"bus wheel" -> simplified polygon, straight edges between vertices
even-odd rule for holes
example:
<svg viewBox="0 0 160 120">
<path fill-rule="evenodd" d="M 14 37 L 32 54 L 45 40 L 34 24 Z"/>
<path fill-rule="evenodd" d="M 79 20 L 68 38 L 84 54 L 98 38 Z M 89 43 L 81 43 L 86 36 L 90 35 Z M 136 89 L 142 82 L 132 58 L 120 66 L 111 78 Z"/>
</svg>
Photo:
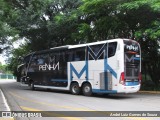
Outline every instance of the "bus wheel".
<svg viewBox="0 0 160 120">
<path fill-rule="evenodd" d="M 34 83 L 34 81 L 30 81 L 30 88 L 31 90 L 35 90 Z"/>
<path fill-rule="evenodd" d="M 82 88 L 82 91 L 85 96 L 91 96 L 92 94 L 92 88 L 90 84 L 89 83 L 85 83 Z"/>
<path fill-rule="evenodd" d="M 71 93 L 75 95 L 81 94 L 80 93 L 80 88 L 78 84 L 79 83 L 72 83 L 70 89 Z"/>
</svg>

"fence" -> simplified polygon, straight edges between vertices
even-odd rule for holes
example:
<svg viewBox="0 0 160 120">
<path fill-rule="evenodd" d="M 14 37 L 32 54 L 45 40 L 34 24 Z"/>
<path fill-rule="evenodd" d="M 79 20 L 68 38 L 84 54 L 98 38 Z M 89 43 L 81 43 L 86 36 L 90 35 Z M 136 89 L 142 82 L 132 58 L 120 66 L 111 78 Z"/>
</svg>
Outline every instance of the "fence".
<svg viewBox="0 0 160 120">
<path fill-rule="evenodd" d="M 11 74 L 0 74 L 0 79 L 16 79 L 16 77 Z"/>
</svg>

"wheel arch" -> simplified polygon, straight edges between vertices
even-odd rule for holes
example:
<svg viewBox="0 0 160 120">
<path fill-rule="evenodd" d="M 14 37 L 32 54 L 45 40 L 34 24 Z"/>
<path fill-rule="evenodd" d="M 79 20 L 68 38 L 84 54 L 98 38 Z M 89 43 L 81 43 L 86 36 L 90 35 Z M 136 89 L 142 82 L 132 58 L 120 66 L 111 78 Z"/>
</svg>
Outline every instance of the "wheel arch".
<svg viewBox="0 0 160 120">
<path fill-rule="evenodd" d="M 34 81 L 33 79 L 29 79 L 28 82 L 28 86 L 31 86 L 31 82 L 35 82 Z"/>
<path fill-rule="evenodd" d="M 70 84 L 69 88 L 71 88 L 71 86 L 73 83 L 77 83 L 79 86 L 80 87 L 79 83 L 76 81 L 72 81 Z"/>
<path fill-rule="evenodd" d="M 90 84 L 91 88 L 92 87 L 91 83 L 88 81 L 84 81 L 81 85 L 82 88 L 85 84 Z"/>
</svg>

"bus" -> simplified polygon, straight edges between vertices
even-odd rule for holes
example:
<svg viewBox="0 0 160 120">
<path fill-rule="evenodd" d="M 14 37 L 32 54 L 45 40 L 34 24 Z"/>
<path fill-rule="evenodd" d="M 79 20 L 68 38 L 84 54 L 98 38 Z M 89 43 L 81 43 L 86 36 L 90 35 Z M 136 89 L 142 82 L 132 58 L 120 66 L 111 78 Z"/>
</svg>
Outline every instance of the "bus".
<svg viewBox="0 0 160 120">
<path fill-rule="evenodd" d="M 19 65 L 18 69 L 21 75 L 20 81 L 22 85 L 26 85 L 30 87 L 33 91 L 36 88 L 43 88 L 61 90 L 65 90 L 69 91 L 73 94 L 77 95 L 81 93 L 86 96 L 90 96 L 93 93 L 109 94 L 116 93 L 134 93 L 140 90 L 141 82 L 141 51 L 139 43 L 133 40 L 127 39 L 110 39 L 112 40 L 107 40 L 90 43 L 74 45 L 69 45 L 52 48 L 47 50 L 37 51 L 29 54 L 25 56 L 21 65 Z"/>
</svg>

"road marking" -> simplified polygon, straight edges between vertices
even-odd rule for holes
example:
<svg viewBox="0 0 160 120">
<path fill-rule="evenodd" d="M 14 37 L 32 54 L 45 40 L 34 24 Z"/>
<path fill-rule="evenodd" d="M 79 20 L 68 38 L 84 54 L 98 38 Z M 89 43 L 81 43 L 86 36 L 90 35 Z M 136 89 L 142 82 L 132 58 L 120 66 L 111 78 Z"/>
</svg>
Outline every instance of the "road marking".
<svg viewBox="0 0 160 120">
<path fill-rule="evenodd" d="M 6 111 L 10 111 L 9 105 L 7 104 L 7 100 L 6 100 L 4 95 L 1 89 L 0 90 L 1 94 L 4 105 L 6 109 Z"/>
<path fill-rule="evenodd" d="M 39 102 L 35 100 L 30 99 L 22 97 L 12 92 L 10 92 L 10 94 L 16 97 L 24 100 L 27 101 L 34 103 L 36 103 L 44 105 L 57 107 L 62 108 L 74 110 L 83 111 L 96 111 L 94 110 L 81 108 L 77 108 L 68 106 L 64 106 L 53 104 L 51 104 L 43 102 Z"/>
<path fill-rule="evenodd" d="M 130 119 L 135 120 L 151 120 L 151 119 L 139 117 L 129 117 Z"/>
<path fill-rule="evenodd" d="M 0 120 L 14 120 L 14 118 L 2 118 L 4 117 L 0 118 Z"/>
<path fill-rule="evenodd" d="M 153 94 L 160 94 L 160 91 L 138 91 L 138 93 L 145 93 L 148 94 L 146 93 Z"/>
<path fill-rule="evenodd" d="M 42 110 L 31 108 L 23 106 L 20 106 L 20 108 L 24 109 L 22 110 L 33 111 L 42 111 Z"/>
<path fill-rule="evenodd" d="M 67 117 L 67 115 L 54 113 L 52 110 L 52 113 L 50 113 L 46 111 L 47 112 L 43 111 L 43 113 L 48 116 L 53 116 L 57 117 L 68 120 L 84 120 L 84 119 L 73 117 Z M 19 106 L 24 110 L 31 111 L 42 111 L 42 110 L 32 108 L 23 106 Z"/>
<path fill-rule="evenodd" d="M 99 111 L 97 111 L 91 109 L 77 108 L 68 106 L 64 106 L 53 104 L 46 103 L 42 102 L 37 102 L 39 101 L 29 99 L 24 97 L 22 97 L 12 92 L 10 92 L 10 94 L 20 99 L 34 103 L 40 104 L 44 105 L 57 107 L 62 108 L 74 110 L 83 111 L 93 111 L 94 112 L 95 111 L 95 113 L 99 113 Z M 148 118 L 137 117 L 126 117 L 126 118 L 134 120 L 152 120 Z M 105 112 L 102 114 L 107 114 L 111 112 Z"/>
<path fill-rule="evenodd" d="M 2 101 L 0 101 L 4 103 L 1 103 L 5 105 L 4 106 L 6 109 L 2 111 L 11 111 L 6 99 L 1 89 L 0 88 L 0 93 L 2 97 Z M 6 118 L 0 118 L 0 120 L 14 120 L 14 118 L 13 117 L 10 117 Z M 1 108 L 1 110 L 2 110 L 2 109 Z"/>
</svg>

